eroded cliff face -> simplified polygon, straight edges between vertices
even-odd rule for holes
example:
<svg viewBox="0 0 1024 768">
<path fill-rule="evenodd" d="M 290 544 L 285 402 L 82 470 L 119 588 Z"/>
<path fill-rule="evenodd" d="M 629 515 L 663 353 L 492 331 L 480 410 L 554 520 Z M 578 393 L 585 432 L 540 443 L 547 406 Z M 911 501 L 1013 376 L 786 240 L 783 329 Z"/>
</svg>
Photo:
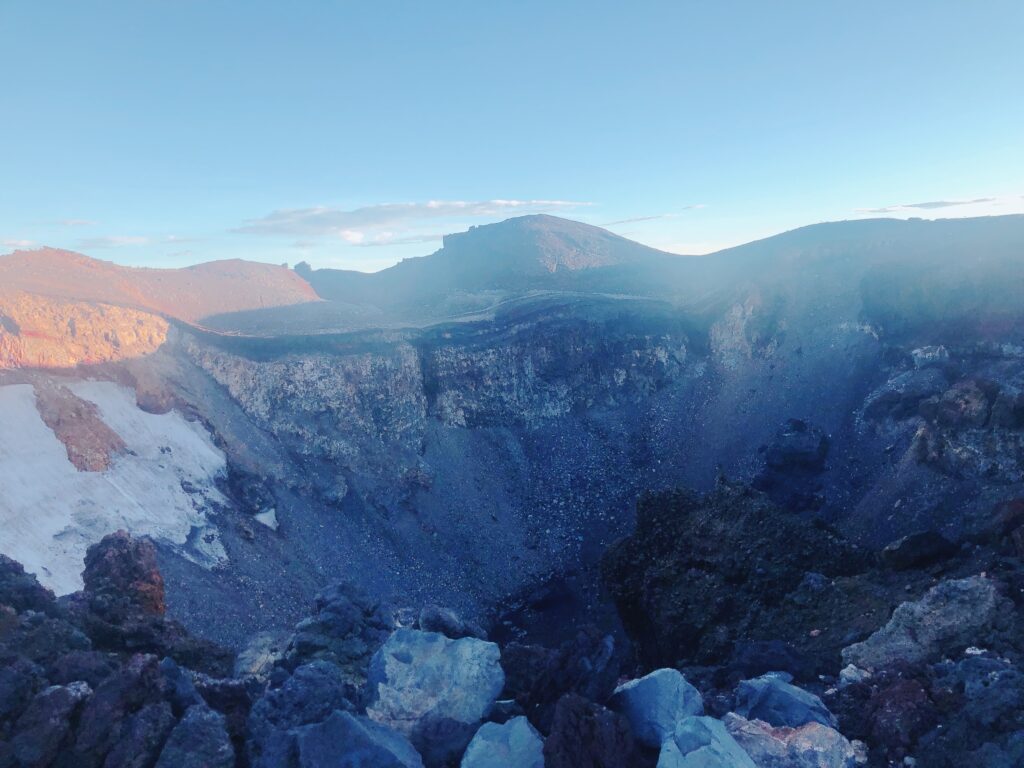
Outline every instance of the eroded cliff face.
<svg viewBox="0 0 1024 768">
<path fill-rule="evenodd" d="M 379 343 L 369 352 L 357 337 L 345 343 L 324 342 L 322 350 L 277 355 L 234 353 L 229 339 L 212 345 L 191 336 L 183 339 L 183 348 L 190 359 L 217 381 L 256 423 L 279 439 L 294 454 L 337 472 L 341 488 L 343 475 L 369 486 L 404 482 L 408 494 L 429 487 L 435 471 L 426 457 L 433 430 L 503 430 L 532 433 L 560 420 L 586 417 L 589 412 L 643 407 L 655 394 L 688 375 L 688 342 L 683 328 L 661 316 L 648 320 L 636 315 L 615 328 L 604 318 L 556 316 L 433 329 L 390 343 Z"/>
<path fill-rule="evenodd" d="M 33 368 L 71 368 L 75 366 L 115 362 L 151 354 L 167 340 L 168 323 L 158 316 L 132 309 L 100 303 L 70 301 L 19 292 L 2 292 L 0 296 L 0 369 Z"/>
</svg>

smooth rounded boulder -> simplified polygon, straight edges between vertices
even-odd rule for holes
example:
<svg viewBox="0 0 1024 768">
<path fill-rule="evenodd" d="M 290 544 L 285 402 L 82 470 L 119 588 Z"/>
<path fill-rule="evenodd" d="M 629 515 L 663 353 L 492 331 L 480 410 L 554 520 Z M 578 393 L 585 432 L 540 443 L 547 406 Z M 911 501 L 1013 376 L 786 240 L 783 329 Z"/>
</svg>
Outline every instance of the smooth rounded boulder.
<svg viewBox="0 0 1024 768">
<path fill-rule="evenodd" d="M 428 766 L 442 765 L 457 758 L 464 750 L 483 719 L 487 716 L 504 685 L 504 673 L 499 663 L 500 651 L 496 644 L 472 638 L 452 640 L 440 634 L 400 628 L 392 634 L 371 660 L 367 682 L 367 714 L 371 719 L 389 726 L 406 736 L 419 751 Z"/>
<path fill-rule="evenodd" d="M 677 724 L 685 717 L 704 714 L 703 698 L 699 691 L 676 669 L 664 668 L 655 671 L 641 678 L 630 681 L 616 688 L 610 703 L 612 709 L 624 715 L 629 721 L 636 739 L 646 746 L 657 748 L 672 735 Z"/>
<path fill-rule="evenodd" d="M 482 725 L 468 745 L 459 768 L 544 768 L 543 741 L 540 735 L 524 716 L 517 716 L 503 724 L 489 723 Z"/>
</svg>

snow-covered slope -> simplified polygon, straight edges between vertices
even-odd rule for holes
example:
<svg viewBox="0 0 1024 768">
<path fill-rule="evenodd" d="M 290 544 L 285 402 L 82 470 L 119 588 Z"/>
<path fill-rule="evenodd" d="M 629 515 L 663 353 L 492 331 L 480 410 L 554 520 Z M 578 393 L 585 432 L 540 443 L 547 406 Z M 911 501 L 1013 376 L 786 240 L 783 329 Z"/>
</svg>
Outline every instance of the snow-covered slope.
<svg viewBox="0 0 1024 768">
<path fill-rule="evenodd" d="M 108 469 L 98 472 L 80 471 L 69 461 L 67 448 L 41 418 L 32 384 L 0 385 L 0 551 L 18 560 L 59 595 L 81 588 L 80 572 L 87 547 L 108 533 L 119 529 L 150 536 L 177 549 L 184 556 L 208 568 L 227 559 L 211 516 L 226 500 L 214 484 L 226 470 L 226 458 L 199 424 L 188 421 L 175 411 L 157 416 L 138 409 L 134 393 L 112 382 L 84 381 L 67 385 L 76 396 L 95 405 L 103 422 L 122 439 L 126 448 L 113 457 Z"/>
</svg>

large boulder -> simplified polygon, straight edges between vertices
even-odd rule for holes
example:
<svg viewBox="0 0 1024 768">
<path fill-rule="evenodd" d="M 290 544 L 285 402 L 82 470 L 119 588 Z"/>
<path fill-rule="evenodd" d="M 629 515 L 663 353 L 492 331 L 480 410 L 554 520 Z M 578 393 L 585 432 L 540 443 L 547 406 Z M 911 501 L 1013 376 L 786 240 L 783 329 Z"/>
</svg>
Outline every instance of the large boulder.
<svg viewBox="0 0 1024 768">
<path fill-rule="evenodd" d="M 461 768 L 545 768 L 542 737 L 523 715 L 512 718 L 503 724 L 486 723 L 480 727 L 468 746 L 461 762 Z"/>
<path fill-rule="evenodd" d="M 419 755 L 405 737 L 388 727 L 367 718 L 336 710 L 323 722 L 304 726 L 293 731 L 294 741 L 294 753 L 297 757 L 297 768 L 422 768 L 423 763 Z"/>
<path fill-rule="evenodd" d="M 639 763 L 637 750 L 628 722 L 623 716 L 588 701 L 579 695 L 570 693 L 562 697 L 556 704 L 550 733 L 544 744 L 545 768 L 633 768 Z"/>
<path fill-rule="evenodd" d="M 394 617 L 388 607 L 371 599 L 355 586 L 346 582 L 338 582 L 327 587 L 316 596 L 314 604 L 314 615 L 298 623 L 284 662 L 292 669 L 302 664 L 317 660 L 329 661 L 343 671 L 346 678 L 354 687 L 363 687 L 367 668 L 374 653 L 388 637 L 395 627 Z"/>
<path fill-rule="evenodd" d="M 286 749 L 291 740 L 287 732 L 297 727 L 322 721 L 336 710 L 347 710 L 353 707 L 348 697 L 349 687 L 344 674 L 334 665 L 324 661 L 317 661 L 300 667 L 279 687 L 268 690 L 253 706 L 248 718 L 249 743 L 248 749 L 251 762 L 256 766 L 273 765 L 274 755 Z"/>
<path fill-rule="evenodd" d="M 665 741 L 658 758 L 657 768 L 758 768 L 751 759 L 728 731 L 722 722 L 710 717 L 691 716 L 680 721 L 671 737 Z"/>
<path fill-rule="evenodd" d="M 372 658 L 368 676 L 367 714 L 372 719 L 394 728 L 406 736 L 420 752 L 428 765 L 440 765 L 458 756 L 466 747 L 480 723 L 489 713 L 504 684 L 504 674 L 499 663 L 498 645 L 473 638 L 452 640 L 440 634 L 408 629 L 396 630 Z"/>
<path fill-rule="evenodd" d="M 224 716 L 201 704 L 190 707 L 171 733 L 160 755 L 156 768 L 232 768 L 235 764 L 235 753 L 227 730 Z"/>
<path fill-rule="evenodd" d="M 78 719 L 74 743 L 66 756 L 69 763 L 82 768 L 116 764 L 118 760 L 131 758 L 133 749 L 140 755 L 151 752 L 153 760 L 157 759 L 159 747 L 175 723 L 170 705 L 163 700 L 163 678 L 156 658 L 148 655 L 137 655 L 103 682 L 85 702 Z"/>
<path fill-rule="evenodd" d="M 629 720 L 636 739 L 646 746 L 657 748 L 673 733 L 676 725 L 684 717 L 703 714 L 704 709 L 702 696 L 696 688 L 689 683 L 681 673 L 674 669 L 664 668 L 655 671 L 641 678 L 627 682 L 616 689 L 610 703 L 612 709 L 621 713 Z"/>
<path fill-rule="evenodd" d="M 817 722 L 829 727 L 835 727 L 837 723 L 835 718 L 819 697 L 791 684 L 778 674 L 768 674 L 757 678 L 741 682 L 737 688 L 735 711 L 746 718 L 761 720 L 775 726 L 798 727 L 810 722 Z"/>
<path fill-rule="evenodd" d="M 134 538 L 123 530 L 103 537 L 100 542 L 89 547 L 86 554 L 83 576 L 85 594 L 92 612 L 111 623 L 122 622 L 138 614 L 161 615 L 165 614 L 164 583 L 157 564 L 156 549 L 148 538 Z"/>
<path fill-rule="evenodd" d="M 971 644 L 985 628 L 991 625 L 999 610 L 1000 600 L 994 582 L 982 576 L 975 576 L 963 579 L 944 581 L 931 589 L 918 601 L 904 603 L 897 607 L 888 623 L 864 641 L 844 648 L 842 652 L 843 663 L 867 669 L 878 669 L 898 663 L 921 663 L 935 660 L 951 650 Z"/>
<path fill-rule="evenodd" d="M 158 568 L 155 547 L 149 539 L 133 537 L 122 530 L 105 537 L 87 550 L 83 574 L 84 590 L 68 599 L 69 609 L 97 649 L 120 652 L 145 653 L 171 657 L 188 668 L 219 676 L 229 673 L 234 658 L 231 652 L 212 643 L 192 636 L 178 623 L 166 617 L 163 580 Z"/>
<path fill-rule="evenodd" d="M 0 764 L 6 765 L 5 757 L 15 766 L 49 766 L 63 750 L 67 749 L 73 721 L 82 704 L 93 692 L 85 682 L 78 682 L 65 686 L 51 686 L 35 696 L 17 722 L 14 729 L 14 736 L 4 748 L 0 748 Z"/>
<path fill-rule="evenodd" d="M 858 753 L 850 742 L 836 730 L 817 722 L 810 722 L 796 728 L 784 727 L 774 727 L 760 720 L 748 720 L 734 713 L 729 713 L 723 719 L 726 728 L 758 768 L 854 768 L 857 762 Z"/>
</svg>

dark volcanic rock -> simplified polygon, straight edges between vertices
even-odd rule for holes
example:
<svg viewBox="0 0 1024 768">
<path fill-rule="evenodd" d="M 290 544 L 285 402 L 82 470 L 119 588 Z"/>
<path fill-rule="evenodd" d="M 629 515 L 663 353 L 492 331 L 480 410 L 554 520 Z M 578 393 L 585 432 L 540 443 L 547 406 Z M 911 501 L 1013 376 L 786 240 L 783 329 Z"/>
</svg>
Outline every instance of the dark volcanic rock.
<svg viewBox="0 0 1024 768">
<path fill-rule="evenodd" d="M 15 735 L 5 749 L 0 748 L 0 764 L 4 764 L 4 754 L 17 766 L 48 766 L 67 748 L 73 720 L 82 704 L 92 693 L 87 684 L 80 682 L 65 686 L 52 686 L 39 693 L 31 702 L 14 727 Z"/>
<path fill-rule="evenodd" d="M 765 461 L 767 467 L 773 470 L 786 471 L 795 469 L 815 472 L 823 469 L 829 448 L 829 440 L 823 431 L 799 419 L 790 419 L 776 435 L 774 441 L 766 448 Z"/>
<path fill-rule="evenodd" d="M 934 417 L 936 422 L 942 426 L 960 429 L 984 427 L 989 417 L 991 405 L 984 389 L 975 380 L 966 380 L 957 383 L 945 392 L 938 401 Z"/>
<path fill-rule="evenodd" d="M 99 617 L 112 623 L 123 622 L 138 615 L 162 616 L 165 612 L 164 585 L 157 564 L 155 547 L 149 539 L 133 538 L 123 530 L 105 537 L 87 550 L 83 575 L 84 587 L 90 610 Z"/>
<path fill-rule="evenodd" d="M 830 445 L 829 438 L 822 430 L 799 419 L 790 419 L 776 434 L 772 442 L 764 448 L 765 469 L 753 480 L 753 486 L 769 495 L 776 503 L 792 511 L 813 510 L 818 509 L 824 501 L 819 483 L 816 478 L 824 469 Z"/>
<path fill-rule="evenodd" d="M 624 717 L 591 702 L 575 694 L 567 694 L 559 700 L 555 709 L 551 732 L 544 745 L 545 768 L 633 768 L 644 764 L 635 744 L 628 722 Z"/>
<path fill-rule="evenodd" d="M 175 726 L 161 752 L 155 768 L 232 768 L 235 763 L 235 755 L 226 727 L 224 716 L 202 705 L 198 705 L 190 708 L 180 722 Z"/>
<path fill-rule="evenodd" d="M 68 606 L 98 649 L 170 656 L 184 666 L 217 675 L 227 675 L 232 668 L 233 656 L 228 650 L 189 634 L 181 625 L 165 616 L 163 580 L 157 567 L 155 546 L 147 538 L 136 539 L 119 530 L 88 549 L 83 576 L 85 589 L 69 599 Z"/>
<path fill-rule="evenodd" d="M 865 417 L 869 419 L 890 418 L 896 420 L 904 419 L 917 415 L 920 403 L 925 399 L 942 393 L 948 385 L 945 377 L 937 368 L 925 368 L 908 371 L 897 375 L 867 398 L 864 411 Z"/>
<path fill-rule="evenodd" d="M 405 737 L 392 729 L 364 717 L 355 716 L 347 712 L 336 711 L 322 722 L 297 729 L 294 734 L 298 768 L 360 768 L 367 765 L 376 768 L 422 768 L 423 764 L 419 755 Z"/>
<path fill-rule="evenodd" d="M 339 582 L 329 586 L 317 595 L 314 605 L 314 615 L 298 624 L 290 646 L 285 653 L 285 663 L 291 670 L 299 665 L 318 660 L 328 661 L 339 669 L 353 690 L 363 686 L 371 657 L 389 636 L 395 626 L 393 615 L 387 606 L 370 599 L 351 583 Z"/>
<path fill-rule="evenodd" d="M 642 497 L 638 505 L 636 532 L 609 549 L 602 564 L 604 578 L 626 628 L 648 666 L 674 666 L 687 659 L 702 664 L 726 661 L 735 641 L 743 639 L 743 630 L 756 622 L 762 612 L 778 605 L 801 585 L 807 572 L 820 571 L 828 577 L 859 572 L 869 559 L 827 527 L 782 511 L 762 495 L 742 488 L 724 487 L 704 497 L 682 490 Z M 806 628 L 792 629 L 805 635 Z"/>
<path fill-rule="evenodd" d="M 902 570 L 927 566 L 953 556 L 958 550 L 958 546 L 935 531 L 928 530 L 906 536 L 886 546 L 879 554 L 880 561 L 885 565 L 895 570 Z"/>
<path fill-rule="evenodd" d="M 502 652 L 501 663 L 506 675 L 503 697 L 514 699 L 533 724 L 545 734 L 550 729 L 555 705 L 565 694 L 574 693 L 595 701 L 604 701 L 612 694 L 619 676 L 620 666 L 613 638 L 603 634 L 593 627 L 586 627 L 577 631 L 575 637 L 565 642 L 557 650 L 511 642 Z"/>
<path fill-rule="evenodd" d="M 452 639 L 457 639 L 465 637 L 472 637 L 486 640 L 487 634 L 479 625 L 461 618 L 453 611 L 433 605 L 428 605 L 421 610 L 418 620 L 419 630 L 430 632 L 438 632 Z"/>
<path fill-rule="evenodd" d="M 41 586 L 34 575 L 27 574 L 21 564 L 0 553 L 0 605 L 8 605 L 17 612 L 31 610 L 51 614 L 58 609 L 52 592 Z"/>
<path fill-rule="evenodd" d="M 151 743 L 145 732 L 147 728 L 160 728 L 168 732 L 174 725 L 170 705 L 162 701 L 162 677 L 156 657 L 139 655 L 132 658 L 120 671 L 103 682 L 85 704 L 79 720 L 74 746 L 65 756 L 67 764 L 82 767 L 105 765 L 108 753 L 117 748 L 122 760 L 129 760 L 128 747 L 154 750 L 161 745 Z"/>
<path fill-rule="evenodd" d="M 340 668 L 326 661 L 315 661 L 297 669 L 280 687 L 270 689 L 252 707 L 248 728 L 251 737 L 248 748 L 250 758 L 255 766 L 275 764 L 268 759 L 263 761 L 264 755 L 278 755 L 291 741 L 288 731 L 300 726 L 323 721 L 335 710 L 351 710 L 353 706 L 349 698 L 354 692 Z"/>
</svg>

